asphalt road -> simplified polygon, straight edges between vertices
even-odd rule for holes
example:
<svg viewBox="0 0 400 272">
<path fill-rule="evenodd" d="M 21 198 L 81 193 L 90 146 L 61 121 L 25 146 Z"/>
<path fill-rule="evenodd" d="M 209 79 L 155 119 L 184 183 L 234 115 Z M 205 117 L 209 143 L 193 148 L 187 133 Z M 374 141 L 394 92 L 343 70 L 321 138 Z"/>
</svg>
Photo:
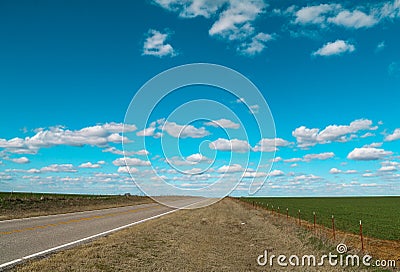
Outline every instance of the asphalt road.
<svg viewBox="0 0 400 272">
<path fill-rule="evenodd" d="M 176 211 L 177 209 L 161 205 L 157 203 L 151 203 L 131 206 L 91 211 L 55 215 L 0 221 L 0 270 L 30 258 L 46 254 L 82 243 L 117 230 L 169 213 Z M 204 199 L 190 197 L 190 198 L 171 199 L 168 204 L 174 207 L 184 207 L 196 205 L 195 203 L 204 202 Z"/>
</svg>

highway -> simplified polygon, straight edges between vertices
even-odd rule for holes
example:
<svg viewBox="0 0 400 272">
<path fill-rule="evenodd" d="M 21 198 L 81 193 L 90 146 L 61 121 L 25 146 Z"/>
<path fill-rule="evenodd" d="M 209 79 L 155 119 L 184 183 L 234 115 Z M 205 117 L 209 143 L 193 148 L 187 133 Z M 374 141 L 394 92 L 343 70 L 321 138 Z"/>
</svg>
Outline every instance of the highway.
<svg viewBox="0 0 400 272">
<path fill-rule="evenodd" d="M 35 217 L 0 221 L 0 270 L 11 266 L 31 258 L 47 254 L 83 243 L 133 225 L 177 211 L 178 209 L 165 206 L 155 203 L 139 205 L 81 212 Z M 178 199 L 172 199 L 168 205 L 181 208 L 192 207 L 197 203 L 204 202 L 204 198 L 202 199 L 190 197 L 186 198 L 183 197 Z"/>
</svg>

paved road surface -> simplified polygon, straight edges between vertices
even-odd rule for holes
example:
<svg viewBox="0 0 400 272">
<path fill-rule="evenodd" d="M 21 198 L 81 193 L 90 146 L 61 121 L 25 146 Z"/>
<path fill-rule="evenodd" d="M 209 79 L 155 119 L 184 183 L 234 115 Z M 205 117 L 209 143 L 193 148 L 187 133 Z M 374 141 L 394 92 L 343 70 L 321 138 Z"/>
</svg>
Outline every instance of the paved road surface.
<svg viewBox="0 0 400 272">
<path fill-rule="evenodd" d="M 110 232 L 148 220 L 152 218 L 176 211 L 177 209 L 161 205 L 157 203 L 151 203 L 132 206 L 99 210 L 37 217 L 0 221 L 0 270 L 6 267 L 26 259 L 75 245 L 94 238 L 108 234 Z M 169 204 L 175 207 L 184 207 L 205 201 L 205 199 L 194 198 L 186 198 L 172 199 Z"/>
</svg>

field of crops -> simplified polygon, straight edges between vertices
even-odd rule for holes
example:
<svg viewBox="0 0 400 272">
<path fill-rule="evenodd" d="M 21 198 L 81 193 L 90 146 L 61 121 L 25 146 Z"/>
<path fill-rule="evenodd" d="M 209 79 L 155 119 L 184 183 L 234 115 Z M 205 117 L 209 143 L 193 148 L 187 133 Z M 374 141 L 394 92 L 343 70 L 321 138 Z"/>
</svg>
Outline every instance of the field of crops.
<svg viewBox="0 0 400 272">
<path fill-rule="evenodd" d="M 381 239 L 394 240 L 400 240 L 400 197 L 340 197 L 292 198 L 250 198 L 240 198 L 241 200 L 260 205 L 271 210 L 273 205 L 275 213 L 279 207 L 280 213 L 286 214 L 286 208 L 290 216 L 298 218 L 298 211 L 300 210 L 301 219 L 313 222 L 313 212 L 316 212 L 317 223 L 330 228 L 333 225 L 331 219 L 334 214 L 336 229 L 357 234 L 359 231 L 359 221 L 362 220 L 364 235 Z"/>
</svg>

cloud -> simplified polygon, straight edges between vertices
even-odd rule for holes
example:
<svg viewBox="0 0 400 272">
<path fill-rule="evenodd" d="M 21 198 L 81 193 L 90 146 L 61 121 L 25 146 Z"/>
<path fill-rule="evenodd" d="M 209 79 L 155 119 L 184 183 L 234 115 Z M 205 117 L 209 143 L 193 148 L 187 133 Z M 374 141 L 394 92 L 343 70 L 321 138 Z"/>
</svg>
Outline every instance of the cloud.
<svg viewBox="0 0 400 272">
<path fill-rule="evenodd" d="M 313 154 L 307 154 L 304 156 L 303 157 L 304 161 L 309 161 L 317 159 L 318 160 L 326 160 L 330 158 L 332 158 L 336 155 L 332 152 L 323 152 L 325 153 Z"/>
<path fill-rule="evenodd" d="M 131 173 L 131 174 L 139 172 L 139 170 L 138 169 L 134 167 L 124 166 L 119 166 L 117 172 L 120 173 Z"/>
<path fill-rule="evenodd" d="M 281 176 L 285 175 L 285 174 L 283 171 L 279 170 L 273 170 L 267 175 L 272 177 Z"/>
<path fill-rule="evenodd" d="M 347 158 L 353 160 L 359 160 L 363 161 L 376 160 L 384 158 L 386 156 L 391 155 L 394 153 L 390 151 L 386 151 L 383 149 L 374 148 L 370 147 L 366 148 L 367 147 L 363 147 L 361 148 L 356 148 L 348 154 Z"/>
<path fill-rule="evenodd" d="M 395 77 L 399 77 L 400 75 L 400 67 L 398 63 L 396 62 L 392 62 L 388 67 L 388 72 L 389 76 Z"/>
<path fill-rule="evenodd" d="M 132 156 L 133 155 L 146 155 L 150 154 L 150 152 L 144 149 L 137 151 L 123 151 L 118 149 L 114 147 L 109 147 L 104 149 L 103 148 L 102 152 L 107 152 L 118 155 Z"/>
<path fill-rule="evenodd" d="M 257 114 L 259 111 L 260 106 L 256 104 L 254 105 L 250 105 L 250 113 L 255 114 Z"/>
<path fill-rule="evenodd" d="M 325 23 L 327 14 L 332 13 L 332 12 L 341 8 L 341 6 L 336 4 L 319 4 L 321 5 L 314 6 L 310 6 L 304 7 L 295 12 L 295 23 L 300 24 L 323 24 Z"/>
<path fill-rule="evenodd" d="M 99 168 L 101 167 L 99 163 L 94 163 L 94 164 L 90 162 L 85 162 L 87 163 L 81 163 L 83 164 L 79 165 L 79 168 Z"/>
<path fill-rule="evenodd" d="M 51 164 L 51 165 L 44 167 L 41 168 L 40 171 L 41 172 L 77 172 L 77 171 L 72 164 Z M 39 171 L 35 171 L 38 169 L 31 169 L 27 171 L 31 173 L 38 173 Z"/>
<path fill-rule="evenodd" d="M 381 42 L 377 44 L 375 51 L 377 53 L 383 50 L 386 46 L 385 41 L 381 41 Z"/>
<path fill-rule="evenodd" d="M 396 128 L 398 129 L 395 129 L 393 133 L 385 136 L 384 141 L 394 141 L 400 139 L 400 128 Z"/>
<path fill-rule="evenodd" d="M 311 54 L 314 56 L 322 56 L 327 57 L 325 56 L 341 55 L 345 53 L 350 53 L 354 51 L 355 51 L 355 46 L 346 41 L 342 40 L 337 40 L 334 42 L 329 42 L 323 45 L 324 46 Z"/>
<path fill-rule="evenodd" d="M 240 124 L 234 122 L 230 120 L 222 118 L 222 119 L 210 121 L 211 122 L 206 122 L 205 125 L 208 126 L 219 127 L 227 129 L 226 128 L 236 129 L 240 128 Z"/>
<path fill-rule="evenodd" d="M 127 132 L 136 130 L 136 126 L 119 123 L 107 123 L 102 125 L 97 125 L 83 128 L 79 130 L 68 130 L 61 126 L 53 127 L 47 129 L 37 129 L 35 135 L 31 137 L 19 138 L 15 138 L 8 140 L 4 139 L 0 139 L 0 148 L 4 148 L 9 152 L 19 154 L 36 154 L 40 148 L 48 148 L 63 145 L 81 147 L 85 145 L 103 147 L 110 143 L 121 143 L 122 140 L 129 141 L 125 136 L 124 140 L 120 134 L 123 129 Z"/>
<path fill-rule="evenodd" d="M 397 171 L 397 168 L 394 166 L 383 166 L 377 171 L 384 172 L 390 172 Z"/>
<path fill-rule="evenodd" d="M 148 161 L 141 160 L 137 158 L 133 158 L 128 157 L 124 158 L 119 158 L 113 161 L 113 164 L 116 166 L 148 166 L 152 164 Z"/>
<path fill-rule="evenodd" d="M 356 170 L 349 170 L 343 171 L 336 168 L 331 168 L 329 172 L 329 173 L 334 174 L 355 174 L 359 172 Z"/>
<path fill-rule="evenodd" d="M 252 24 L 255 19 L 264 12 L 266 5 L 263 0 L 251 0 L 245 1 L 233 0 L 229 0 L 227 6 L 227 8 L 220 13 L 218 19 L 212 26 L 209 31 L 209 36 L 217 36 L 231 40 L 240 40 L 250 36 L 254 33 L 254 27 Z"/>
<path fill-rule="evenodd" d="M 137 132 L 136 135 L 139 136 L 153 136 L 156 129 L 155 127 L 149 127 L 147 128 L 146 128 L 143 130 Z"/>
<path fill-rule="evenodd" d="M 179 13 L 179 16 L 183 18 L 193 18 L 198 16 L 202 16 L 206 18 L 210 18 L 212 16 L 224 5 L 229 1 L 225 0 L 193 0 L 189 1 L 173 0 L 155 0 L 154 2 L 163 8 L 170 11 Z"/>
<path fill-rule="evenodd" d="M 362 146 L 367 148 L 370 147 L 374 147 L 372 148 L 380 147 L 384 144 L 381 142 L 376 142 Z"/>
<path fill-rule="evenodd" d="M 239 164 L 234 164 L 230 165 L 224 165 L 217 170 L 218 173 L 230 173 L 243 172 L 246 170 Z"/>
<path fill-rule="evenodd" d="M 250 42 L 246 42 L 242 43 L 238 49 L 238 50 L 241 54 L 249 56 L 253 56 L 262 52 L 266 47 L 267 42 L 274 40 L 274 39 L 273 35 L 268 34 L 260 32 L 256 36 L 252 37 Z"/>
<path fill-rule="evenodd" d="M 19 157 L 21 158 L 16 158 L 10 159 L 12 162 L 20 164 L 25 164 L 30 162 L 30 160 L 26 157 Z"/>
<path fill-rule="evenodd" d="M 310 129 L 303 126 L 296 128 L 292 133 L 296 140 L 299 147 L 304 148 L 310 147 L 319 144 L 324 144 L 332 142 L 347 142 L 355 137 L 354 133 L 364 130 L 373 130 L 377 128 L 372 126 L 372 121 L 367 119 L 359 119 L 352 122 L 348 125 L 330 125 L 321 131 L 317 128 Z"/>
<path fill-rule="evenodd" d="M 247 169 L 245 173 L 244 171 L 243 178 L 253 178 L 264 177 L 268 176 L 268 173 L 266 172 L 258 171 L 254 171 Z"/>
<path fill-rule="evenodd" d="M 290 145 L 291 143 L 281 138 L 277 138 L 273 139 L 269 138 L 263 138 L 263 139 L 259 141 L 255 147 L 254 146 L 253 151 L 258 152 L 273 152 L 279 149 L 276 148 L 278 147 L 285 147 Z"/>
<path fill-rule="evenodd" d="M 331 168 L 329 172 L 329 173 L 333 174 L 337 174 L 342 173 L 342 171 L 336 168 Z"/>
<path fill-rule="evenodd" d="M 170 33 L 162 33 L 156 30 L 152 29 L 150 29 L 147 34 L 148 35 L 144 43 L 143 47 L 143 51 L 142 55 L 147 55 L 159 57 L 164 57 L 166 56 L 173 57 L 177 55 L 177 53 L 174 49 L 169 43 L 165 43 L 168 38 L 170 37 Z"/>
<path fill-rule="evenodd" d="M 210 160 L 205 156 L 199 153 L 195 153 L 197 154 L 193 154 L 187 157 L 186 158 L 187 161 L 194 163 L 198 163 Z"/>
<path fill-rule="evenodd" d="M 259 53 L 264 49 L 266 40 L 266 34 L 262 33 L 255 34 L 254 22 L 260 15 L 264 14 L 267 4 L 262 0 L 249 0 L 245 1 L 235 0 L 191 0 L 187 1 L 175 0 L 154 0 L 155 3 L 165 9 L 176 13 L 183 18 L 194 18 L 200 16 L 214 20 L 208 32 L 210 36 L 224 39 L 230 42 L 240 42 L 237 51 L 245 55 L 253 55 Z"/>
<path fill-rule="evenodd" d="M 371 27 L 377 24 L 378 20 L 372 15 L 368 15 L 361 11 L 357 10 L 353 11 L 344 10 L 340 12 L 334 17 L 328 18 L 327 21 L 333 23 L 337 25 L 342 26 L 349 28 L 354 28 L 356 29 L 366 27 Z"/>
<path fill-rule="evenodd" d="M 202 138 L 209 135 L 211 133 L 204 128 L 205 127 L 197 128 L 191 125 L 179 125 L 174 122 L 165 122 L 161 127 L 162 130 L 166 132 L 171 136 L 177 138 Z"/>
<path fill-rule="evenodd" d="M 241 152 L 245 152 L 249 151 L 251 147 L 250 146 L 248 142 L 244 140 L 235 139 L 229 140 L 221 138 L 219 138 L 209 144 L 209 148 L 215 150 L 224 151 Z"/>
</svg>

